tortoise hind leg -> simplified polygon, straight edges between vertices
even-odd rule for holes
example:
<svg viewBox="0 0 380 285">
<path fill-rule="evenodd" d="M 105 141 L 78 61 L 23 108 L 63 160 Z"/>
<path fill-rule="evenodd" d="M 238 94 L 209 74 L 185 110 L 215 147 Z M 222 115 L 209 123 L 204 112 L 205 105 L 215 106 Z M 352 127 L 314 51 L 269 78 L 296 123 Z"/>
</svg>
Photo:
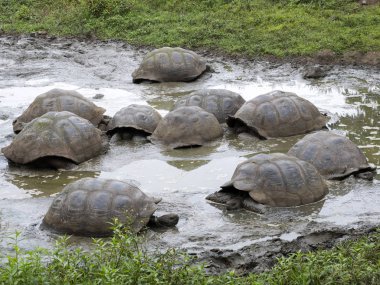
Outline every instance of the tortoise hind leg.
<svg viewBox="0 0 380 285">
<path fill-rule="evenodd" d="M 372 181 L 375 175 L 376 174 L 372 171 L 364 171 L 366 172 L 362 172 L 355 174 L 355 178 L 356 177 L 367 180 Z"/>
</svg>

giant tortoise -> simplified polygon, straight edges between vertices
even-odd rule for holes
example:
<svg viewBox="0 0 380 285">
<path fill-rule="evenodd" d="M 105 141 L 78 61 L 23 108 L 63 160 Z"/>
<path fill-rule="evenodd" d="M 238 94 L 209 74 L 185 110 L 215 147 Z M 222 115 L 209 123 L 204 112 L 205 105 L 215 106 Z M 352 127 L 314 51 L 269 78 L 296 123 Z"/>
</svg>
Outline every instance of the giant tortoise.
<svg viewBox="0 0 380 285">
<path fill-rule="evenodd" d="M 133 104 L 123 108 L 116 113 L 110 121 L 106 128 L 107 134 L 111 136 L 117 133 L 124 139 L 133 137 L 134 135 L 139 134 L 137 135 L 147 136 L 152 134 L 161 120 L 162 118 L 159 112 L 152 107 L 147 105 Z"/>
<path fill-rule="evenodd" d="M 216 203 L 226 204 L 229 210 L 241 208 L 242 207 L 255 212 L 265 212 L 266 206 L 279 207 L 288 207 L 301 205 L 315 202 L 322 199 L 329 191 L 322 177 L 314 166 L 309 163 L 288 155 L 280 153 L 274 153 L 270 154 L 258 154 L 238 165 L 230 181 L 227 182 L 221 186 L 222 190 L 214 193 L 205 198 Z"/>
<path fill-rule="evenodd" d="M 173 48 L 169 47 L 163 47 L 152 51 L 147 54 L 138 68 L 134 71 L 132 75 L 134 83 L 139 83 L 143 81 L 164 82 L 192 81 L 199 77 L 206 69 L 206 63 L 200 56 L 192 51 L 177 47 Z"/>
<path fill-rule="evenodd" d="M 24 128 L 15 138 L 9 146 L 3 148 L 2 151 L 7 159 L 17 164 L 32 164 L 37 167 L 64 168 L 71 166 L 73 164 L 79 164 L 96 156 L 103 152 L 107 149 L 108 143 L 105 137 L 100 130 L 96 128 L 87 120 L 67 111 L 61 112 L 49 112 L 37 118 L 26 124 Z"/>
<path fill-rule="evenodd" d="M 108 119 L 103 116 L 105 109 L 96 105 L 76 91 L 59 89 L 53 89 L 45 93 L 38 95 L 25 111 L 17 118 L 13 122 L 13 129 L 15 133 L 19 133 L 25 124 L 42 115 L 48 112 L 53 111 L 59 112 L 60 111 L 68 111 L 88 120 L 96 127 L 100 124 L 103 119 Z"/>
<path fill-rule="evenodd" d="M 240 95 L 231 91 L 223 89 L 202 89 L 193 92 L 186 96 L 178 100 L 174 105 L 173 110 L 183 106 L 196 106 L 200 107 L 210 113 L 214 114 L 220 123 L 225 123 L 228 116 L 233 116 L 237 111 L 246 101 Z"/>
<path fill-rule="evenodd" d="M 169 214 L 158 217 L 153 215 L 157 208 L 157 204 L 160 200 L 149 197 L 130 181 L 122 181 L 111 179 L 89 178 L 83 178 L 67 185 L 55 198 L 44 218 L 42 226 L 49 228 L 61 233 L 88 236 L 107 236 L 112 234 L 112 223 L 114 219 L 118 219 L 121 224 L 128 227 L 135 232 L 140 231 L 145 225 L 150 224 L 160 226 L 175 226 L 178 221 L 178 215 L 174 214 Z"/>
<path fill-rule="evenodd" d="M 227 120 L 228 126 L 235 129 L 239 132 L 245 132 L 252 133 L 260 138 L 264 139 L 272 137 L 284 137 L 306 133 L 324 128 L 328 120 L 326 116 L 320 113 L 316 106 L 307 100 L 302 98 L 291 92 L 274 91 L 269 93 L 258 96 L 248 101 L 238 110 L 234 116 L 229 116 Z"/>
<path fill-rule="evenodd" d="M 204 144 L 220 137 L 223 135 L 223 129 L 214 115 L 196 106 L 187 106 L 176 109 L 170 112 L 161 120 L 153 133 L 148 139 L 155 144 L 160 144 L 170 148 L 180 148 L 205 145 Z"/>
<path fill-rule="evenodd" d="M 324 177 L 328 179 L 343 179 L 351 175 L 354 175 L 365 179 L 372 180 L 374 176 L 375 167 L 370 165 L 362 151 L 350 140 L 347 138 L 328 131 L 320 131 L 306 136 L 295 144 L 288 152 L 288 154 L 313 164 Z"/>
</svg>

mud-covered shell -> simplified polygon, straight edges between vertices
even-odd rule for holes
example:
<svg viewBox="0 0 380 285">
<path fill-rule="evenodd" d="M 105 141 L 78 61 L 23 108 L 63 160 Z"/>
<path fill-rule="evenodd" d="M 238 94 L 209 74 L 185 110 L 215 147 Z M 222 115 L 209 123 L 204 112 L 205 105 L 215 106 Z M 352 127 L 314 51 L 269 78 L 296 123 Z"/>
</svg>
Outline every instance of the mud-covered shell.
<svg viewBox="0 0 380 285">
<path fill-rule="evenodd" d="M 328 193 L 328 189 L 322 177 L 314 166 L 307 162 L 300 160 L 295 157 L 279 153 L 273 153 L 271 154 L 259 154 L 239 164 L 236 169 L 230 181 L 221 186 L 223 188 L 232 187 L 238 190 L 248 192 L 252 199 L 257 202 L 265 205 L 283 207 L 296 206 L 315 202 L 321 199 Z"/>
<path fill-rule="evenodd" d="M 170 112 L 161 120 L 153 134 L 148 138 L 154 143 L 161 144 L 171 148 L 175 148 L 195 146 L 200 146 L 208 142 L 223 136 L 223 129 L 214 115 L 196 106 L 190 106 L 188 107 L 182 107 Z"/>
<path fill-rule="evenodd" d="M 90 236 L 103 236 L 112 234 L 111 225 L 114 218 L 117 218 L 122 224 L 130 226 L 133 231 L 137 232 L 148 223 L 149 219 L 155 211 L 157 207 L 153 199 L 142 192 L 139 188 L 129 181 L 121 181 L 109 179 L 91 178 L 84 178 L 67 185 L 62 192 L 56 196 L 43 220 L 43 224 L 59 232 Z"/>
<path fill-rule="evenodd" d="M 284 137 L 306 133 L 324 128 L 328 120 L 327 117 L 321 114 L 315 105 L 291 92 L 274 91 L 269 93 L 258 96 L 248 101 L 237 111 L 235 115 L 228 118 L 227 123 L 230 127 L 234 127 L 240 124 L 246 125 L 250 129 L 259 136 L 264 138 L 275 137 Z"/>
<path fill-rule="evenodd" d="M 134 83 L 138 83 L 144 80 L 159 82 L 166 82 L 189 81 L 195 80 L 198 77 L 206 70 L 206 63 L 199 55 L 192 51 L 177 47 L 173 48 L 169 47 L 165 47 L 153 50 L 146 55 L 143 60 L 138 69 L 135 70 L 132 75 Z"/>
<path fill-rule="evenodd" d="M 220 123 L 224 123 L 228 116 L 233 116 L 246 101 L 238 94 L 234 92 L 228 90 L 222 89 L 203 89 L 201 90 L 195 91 L 184 97 L 178 100 L 174 105 L 173 110 L 183 106 L 196 106 L 200 107 L 210 113 L 214 114 Z"/>
<path fill-rule="evenodd" d="M 2 151 L 7 159 L 19 164 L 26 164 L 44 157 L 60 157 L 68 159 L 78 164 L 94 157 L 103 152 L 106 148 L 106 144 L 101 131 L 93 126 L 89 121 L 69 112 L 49 112 L 37 118 L 26 124 L 24 128 L 15 138 L 10 145 L 2 149 Z"/>
<path fill-rule="evenodd" d="M 111 120 L 107 127 L 107 134 L 113 134 L 117 132 L 117 129 L 124 128 L 129 128 L 144 132 L 148 134 L 152 134 L 156 128 L 162 117 L 157 110 L 150 106 L 146 105 L 142 105 L 132 104 L 118 111 Z"/>
<path fill-rule="evenodd" d="M 320 131 L 306 136 L 295 144 L 287 153 L 314 165 L 322 175 L 329 179 L 340 179 L 359 172 L 372 171 L 373 167 L 369 165 L 367 159 L 361 150 L 351 141 L 347 138 L 327 131 Z"/>
<path fill-rule="evenodd" d="M 38 117 L 39 117 L 48 112 L 53 111 L 57 112 L 62 111 L 68 111 L 88 120 L 95 126 L 98 126 L 103 117 L 105 109 L 97 106 L 89 100 L 77 92 L 72 90 L 52 89 L 52 90 L 37 96 L 29 106 L 13 123 L 13 129 L 16 134 L 23 128 L 23 124 L 29 122 Z"/>
</svg>

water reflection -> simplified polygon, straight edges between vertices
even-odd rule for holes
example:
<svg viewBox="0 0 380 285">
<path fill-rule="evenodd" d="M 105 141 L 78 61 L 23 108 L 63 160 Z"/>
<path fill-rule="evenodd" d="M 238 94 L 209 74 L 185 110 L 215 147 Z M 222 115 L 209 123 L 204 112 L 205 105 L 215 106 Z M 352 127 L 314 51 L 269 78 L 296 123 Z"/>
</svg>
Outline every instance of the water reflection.
<svg viewBox="0 0 380 285">
<path fill-rule="evenodd" d="M 190 159 L 192 160 L 175 160 L 167 161 L 168 164 L 173 166 L 181 170 L 187 171 L 191 171 L 204 165 L 208 163 L 210 161 L 206 160 L 196 160 Z"/>
<path fill-rule="evenodd" d="M 60 192 L 67 184 L 75 181 L 82 178 L 89 177 L 96 177 L 99 173 L 95 172 L 73 171 L 48 171 L 38 172 L 34 171 L 32 172 L 26 172 L 21 174 L 19 173 L 9 172 L 5 174 L 5 180 L 23 190 L 27 193 L 33 196 L 49 196 L 56 193 Z"/>
</svg>

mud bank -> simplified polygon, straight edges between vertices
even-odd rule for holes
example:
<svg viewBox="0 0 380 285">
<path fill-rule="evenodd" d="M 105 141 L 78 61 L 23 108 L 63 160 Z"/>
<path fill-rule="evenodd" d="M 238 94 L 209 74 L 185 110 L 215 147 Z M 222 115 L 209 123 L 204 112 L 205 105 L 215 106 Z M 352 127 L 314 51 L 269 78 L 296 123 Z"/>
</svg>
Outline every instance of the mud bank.
<svg viewBox="0 0 380 285">
<path fill-rule="evenodd" d="M 230 179 L 237 164 L 252 155 L 265 152 L 285 152 L 303 136 L 262 141 L 250 138 L 243 139 L 226 130 L 224 136 L 213 144 L 199 148 L 167 151 L 149 143 L 131 141 L 123 142 L 112 141 L 108 153 L 80 165 L 72 171 L 42 171 L 9 165 L 3 155 L 0 156 L 0 248 L 3 253 L 13 252 L 5 237 L 12 236 L 16 230 L 23 232 L 19 246 L 27 250 L 39 246 L 50 247 L 58 236 L 38 227 L 54 196 L 68 183 L 83 177 L 96 177 L 120 179 L 132 179 L 149 195 L 163 197 L 158 213 L 177 212 L 181 220 L 175 229 L 163 232 L 148 229 L 140 234 L 147 240 L 146 246 L 154 250 L 175 247 L 197 256 L 200 262 L 205 261 L 212 275 L 232 268 L 243 274 L 252 271 L 259 272 L 273 265 L 276 257 L 300 250 L 327 248 L 342 240 L 356 237 L 380 226 L 380 172 L 372 182 L 350 178 L 344 181 L 328 181 L 330 192 L 323 201 L 294 208 L 274 208 L 266 216 L 244 211 L 227 212 L 224 207 L 206 202 L 205 197 Z M 380 136 L 379 132 L 380 90 L 380 74 L 375 66 L 332 65 L 325 78 L 305 80 L 302 76 L 304 67 L 296 61 L 279 62 L 229 58 L 207 52 L 202 53 L 214 71 L 191 83 L 132 84 L 131 73 L 138 65 L 147 49 L 136 49 L 123 42 L 102 42 L 90 40 L 56 38 L 47 36 L 0 36 L 0 148 L 9 144 L 13 138 L 12 120 L 22 113 L 37 95 L 54 88 L 73 89 L 107 110 L 106 114 L 111 116 L 121 108 L 133 103 L 150 104 L 164 116 L 180 97 L 200 88 L 223 88 L 240 93 L 247 100 L 275 89 L 293 92 L 310 101 L 331 117 L 328 126 L 330 130 L 347 136 L 359 146 L 372 164 L 380 165 Z M 72 244 L 86 246 L 92 241 L 85 238 L 71 238 Z"/>
<path fill-rule="evenodd" d="M 305 253 L 317 250 L 330 249 L 345 241 L 354 240 L 362 236 L 375 232 L 378 226 L 361 225 L 356 228 L 333 228 L 329 225 L 318 224 L 312 222 L 305 227 L 301 234 L 296 232 L 286 233 L 279 237 L 275 237 L 270 240 L 258 242 L 235 251 L 231 250 L 225 250 L 216 248 L 197 256 L 197 262 L 205 264 L 205 267 L 208 274 L 214 275 L 233 270 L 240 275 L 245 275 L 251 273 L 260 273 L 271 269 L 277 262 L 277 258 L 289 256 L 291 253 L 301 252 Z"/>
</svg>

